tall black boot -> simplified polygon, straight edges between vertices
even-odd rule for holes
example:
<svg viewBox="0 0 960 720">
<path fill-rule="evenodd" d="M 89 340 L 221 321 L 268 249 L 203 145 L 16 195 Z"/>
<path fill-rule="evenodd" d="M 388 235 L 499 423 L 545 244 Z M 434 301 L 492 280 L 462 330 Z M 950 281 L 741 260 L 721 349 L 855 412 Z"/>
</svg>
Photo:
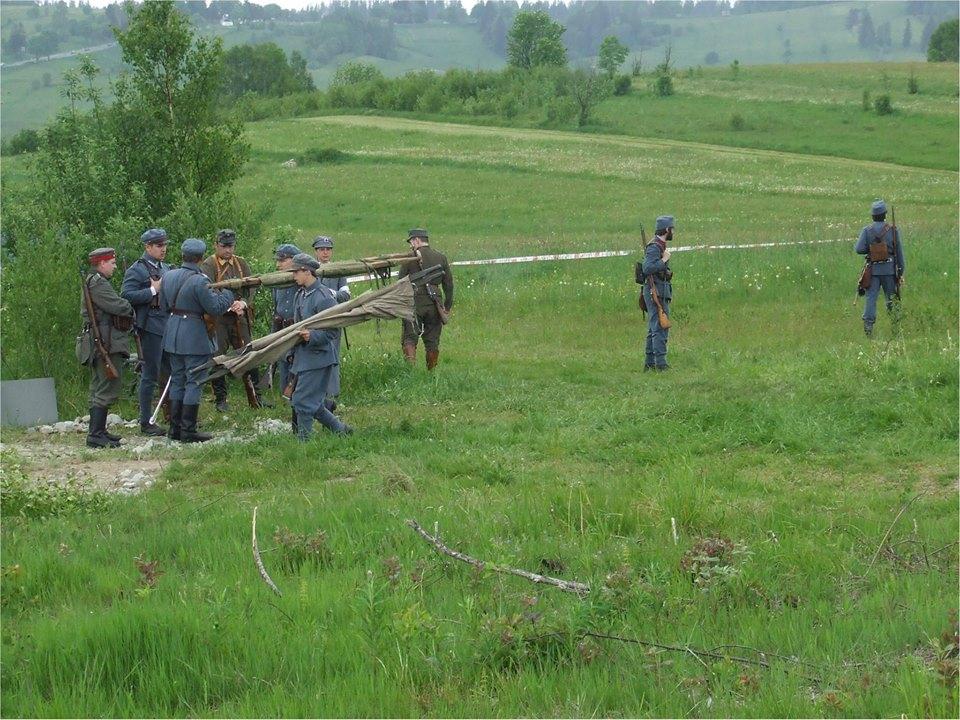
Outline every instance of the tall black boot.
<svg viewBox="0 0 960 720">
<path fill-rule="evenodd" d="M 180 436 L 182 442 L 186 443 L 205 442 L 211 440 L 213 436 L 207 433 L 198 432 L 197 427 L 199 405 L 188 405 L 184 404 L 182 407 L 182 415 Z"/>
<path fill-rule="evenodd" d="M 229 407 L 227 403 L 227 391 L 226 378 L 221 376 L 211 381 L 211 385 L 213 389 L 215 400 L 215 406 L 218 411 L 222 413 L 229 412 Z"/>
<path fill-rule="evenodd" d="M 105 433 L 105 428 L 107 412 L 106 408 L 94 406 L 90 408 L 90 418 L 88 434 L 86 441 L 87 446 L 93 448 L 112 448 L 119 447 L 120 443 L 107 437 Z"/>
<path fill-rule="evenodd" d="M 298 417 L 296 409 L 292 407 L 291 410 L 291 428 L 294 435 L 297 436 L 299 435 L 298 428 Z"/>
<path fill-rule="evenodd" d="M 181 433 L 182 411 L 183 406 L 181 401 L 174 401 L 170 400 L 170 407 L 169 428 L 167 436 L 170 440 L 181 441 Z"/>
</svg>

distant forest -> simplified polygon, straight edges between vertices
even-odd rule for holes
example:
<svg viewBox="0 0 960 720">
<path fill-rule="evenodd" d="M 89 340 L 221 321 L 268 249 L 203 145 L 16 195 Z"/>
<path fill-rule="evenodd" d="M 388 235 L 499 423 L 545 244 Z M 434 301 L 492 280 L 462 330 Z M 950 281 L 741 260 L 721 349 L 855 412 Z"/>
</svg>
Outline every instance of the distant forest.
<svg viewBox="0 0 960 720">
<path fill-rule="evenodd" d="M 517 2 L 513 0 L 479 2 L 467 13 L 459 0 L 420 0 L 412 1 L 342 0 L 298 10 L 231 0 L 204 3 L 179 0 L 175 5 L 199 26 L 229 23 L 235 25 L 264 24 L 272 28 L 282 23 L 286 32 L 304 36 L 306 43 L 305 59 L 311 67 L 321 66 L 344 53 L 394 58 L 398 47 L 395 26 L 434 23 L 476 26 L 486 46 L 501 57 L 505 57 L 507 33 L 516 14 L 522 10 L 542 10 L 567 29 L 562 38 L 571 59 L 593 56 L 604 36 L 615 35 L 630 48 L 649 48 L 666 44 L 671 36 L 668 19 L 710 17 L 780 11 L 821 4 L 827 0 L 741 0 L 731 7 L 729 0 L 636 2 L 630 1 Z M 122 3 L 113 3 L 98 11 L 87 4 L 61 1 L 56 3 L 4 2 L 5 11 L 26 8 L 24 19 L 3 23 L 2 54 L 5 61 L 48 56 L 63 49 L 112 41 L 111 26 L 126 27 L 126 18 Z M 956 13 L 956 3 L 933 0 L 911 0 L 908 4 L 909 15 L 926 19 L 931 31 L 936 21 Z"/>
</svg>

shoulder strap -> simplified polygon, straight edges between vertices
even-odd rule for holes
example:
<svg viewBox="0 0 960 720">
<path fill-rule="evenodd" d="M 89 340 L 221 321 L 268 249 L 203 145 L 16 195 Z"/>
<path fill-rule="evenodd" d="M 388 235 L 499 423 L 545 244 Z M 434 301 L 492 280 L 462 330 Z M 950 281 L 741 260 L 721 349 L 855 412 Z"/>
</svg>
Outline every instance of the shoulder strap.
<svg viewBox="0 0 960 720">
<path fill-rule="evenodd" d="M 178 308 L 177 301 L 180 294 L 189 281 L 193 277 L 198 274 L 203 274 L 198 271 L 187 269 L 189 273 L 177 290 L 174 296 L 170 306 L 172 308 Z"/>
</svg>

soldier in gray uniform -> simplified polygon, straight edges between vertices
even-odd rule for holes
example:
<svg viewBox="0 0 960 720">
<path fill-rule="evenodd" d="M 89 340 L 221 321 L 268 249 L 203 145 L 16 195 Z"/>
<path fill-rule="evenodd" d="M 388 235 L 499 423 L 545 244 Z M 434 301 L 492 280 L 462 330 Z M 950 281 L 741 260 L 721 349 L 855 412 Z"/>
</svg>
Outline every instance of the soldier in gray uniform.
<svg viewBox="0 0 960 720">
<path fill-rule="evenodd" d="M 866 257 L 872 279 L 866 291 L 866 298 L 863 316 L 864 329 L 866 336 L 871 336 L 876 319 L 876 306 L 880 288 L 884 291 L 888 311 L 893 310 L 893 298 L 898 295 L 904 272 L 904 259 L 899 229 L 885 222 L 887 207 L 883 200 L 876 200 L 871 207 L 872 223 L 863 228 L 855 246 L 855 252 Z"/>
<path fill-rule="evenodd" d="M 116 255 L 113 248 L 98 248 L 87 255 L 91 268 L 84 281 L 89 294 L 95 317 L 89 318 L 85 296 L 81 296 L 81 313 L 85 327 L 77 343 L 77 356 L 80 363 L 91 367 L 90 396 L 90 420 L 86 445 L 93 448 L 118 447 L 120 437 L 106 431 L 106 421 L 109 406 L 118 399 L 122 385 L 122 370 L 124 361 L 129 355 L 129 334 L 133 326 L 133 309 L 128 301 L 119 296 L 109 281 L 116 269 Z M 91 324 L 96 324 L 102 344 L 119 376 L 111 380 L 107 375 L 106 363 L 96 349 Z"/>
<path fill-rule="evenodd" d="M 323 426 L 338 435 L 351 433 L 352 429 L 337 418 L 324 404 L 333 366 L 338 362 L 333 343 L 338 333 L 338 329 L 312 330 L 305 329 L 301 331 L 301 342 L 294 347 L 291 370 L 296 376 L 296 385 L 292 398 L 292 403 L 297 415 L 297 435 L 302 442 L 311 438 L 313 419 L 319 420 Z M 294 318 L 296 322 L 336 305 L 334 297 L 312 273 L 319 268 L 319 262 L 302 252 L 293 259 L 294 279 L 299 288 L 296 298 Z"/>
<path fill-rule="evenodd" d="M 669 317 L 672 294 L 672 272 L 669 267 L 670 253 L 667 243 L 673 239 L 674 223 L 674 216 L 664 215 L 656 218 L 656 230 L 654 239 L 646 245 L 642 269 L 644 280 L 643 293 L 649 317 L 644 370 L 664 371 L 670 368 L 666 361 L 669 329 L 660 327 L 658 314 L 651 294 L 650 285 L 651 279 L 655 286 L 665 313 Z"/>
<path fill-rule="evenodd" d="M 415 318 L 414 322 L 402 321 L 402 347 L 405 359 L 413 365 L 416 361 L 416 350 L 418 339 L 422 337 L 426 353 L 426 368 L 432 371 L 438 363 L 440 338 L 444 322 L 441 316 L 441 309 L 445 315 L 449 315 L 453 303 L 454 285 L 449 263 L 445 255 L 430 247 L 428 234 L 425 229 L 415 228 L 408 231 L 408 242 L 412 250 L 419 258 L 418 263 L 404 264 L 398 272 L 398 278 L 405 277 L 411 273 L 438 265 L 442 267 L 444 273 L 440 286 L 432 285 L 418 285 L 414 291 L 415 311 Z"/>
<path fill-rule="evenodd" d="M 160 375 L 169 375 L 169 366 L 162 350 L 162 338 L 168 315 L 160 306 L 159 292 L 163 275 L 173 267 L 164 262 L 168 239 L 164 229 L 154 228 L 144 232 L 140 238 L 145 247 L 143 256 L 130 266 L 125 273 L 121 287 L 121 296 L 133 306 L 136 319 L 136 331 L 139 336 L 142 350 L 140 383 L 138 391 L 140 428 L 143 435 L 160 436 L 166 435 L 166 429 L 150 422 L 153 397 Z"/>
<path fill-rule="evenodd" d="M 168 354 L 171 373 L 170 391 L 171 414 L 169 438 L 187 443 L 208 441 L 212 435 L 198 432 L 197 425 L 202 383 L 206 380 L 206 372 L 193 372 L 195 368 L 207 362 L 216 349 L 207 332 L 203 317 L 203 312 L 217 318 L 228 312 L 245 313 L 245 301 L 236 299 L 228 289 L 216 292 L 209 288 L 210 280 L 201 270 L 199 264 L 207 247 L 202 240 L 190 238 L 184 241 L 182 248 L 182 266 L 165 274 L 161 289 L 161 305 L 169 314 L 163 341 L 163 349 Z"/>
<path fill-rule="evenodd" d="M 340 369 L 339 360 L 341 356 L 341 340 L 342 332 L 338 328 L 335 346 L 338 363 L 334 368 L 331 374 L 330 384 L 327 395 L 326 405 L 329 410 L 334 411 L 337 406 L 337 399 L 340 393 Z M 351 293 L 346 276 L 336 278 L 319 278 L 321 284 L 331 290 L 337 303 L 345 302 L 351 299 Z M 334 244 L 333 238 L 321 235 L 316 238 L 312 245 L 314 249 L 316 258 L 321 266 L 331 262 Z"/>
<path fill-rule="evenodd" d="M 299 288 L 295 285 L 291 286 L 271 288 L 274 310 L 271 328 L 271 332 L 276 332 L 293 324 L 295 296 Z M 275 255 L 277 271 L 291 270 L 293 266 L 293 258 L 302 252 L 294 244 L 281 244 L 277 249 Z M 278 362 L 280 389 L 286 388 L 289 378 L 289 365 L 284 357 Z"/>
</svg>

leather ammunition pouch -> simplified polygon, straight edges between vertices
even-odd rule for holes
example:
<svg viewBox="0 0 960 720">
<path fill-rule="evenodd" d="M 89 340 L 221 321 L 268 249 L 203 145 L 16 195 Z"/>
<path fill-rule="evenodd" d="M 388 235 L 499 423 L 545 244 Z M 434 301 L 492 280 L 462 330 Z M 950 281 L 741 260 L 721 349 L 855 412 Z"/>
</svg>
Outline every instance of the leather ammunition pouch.
<svg viewBox="0 0 960 720">
<path fill-rule="evenodd" d="M 272 321 L 272 330 L 275 332 L 290 326 L 295 322 L 292 318 L 288 319 L 284 319 L 278 315 L 274 315 Z"/>
<path fill-rule="evenodd" d="M 857 294 L 861 296 L 864 295 L 871 285 L 872 279 L 872 269 L 869 263 L 867 264 L 862 272 L 858 283 Z"/>
<path fill-rule="evenodd" d="M 635 262 L 635 282 L 640 285 L 644 284 L 645 280 L 642 267 L 642 262 Z"/>
<path fill-rule="evenodd" d="M 85 325 L 80 334 L 76 337 L 75 344 L 75 352 L 79 364 L 83 366 L 89 366 L 93 365 L 94 356 L 93 347 L 93 341 L 89 327 Z"/>
<path fill-rule="evenodd" d="M 113 328 L 121 332 L 129 332 L 133 329 L 134 318 L 129 316 L 124 316 L 112 315 L 110 318 L 110 322 Z"/>
</svg>

